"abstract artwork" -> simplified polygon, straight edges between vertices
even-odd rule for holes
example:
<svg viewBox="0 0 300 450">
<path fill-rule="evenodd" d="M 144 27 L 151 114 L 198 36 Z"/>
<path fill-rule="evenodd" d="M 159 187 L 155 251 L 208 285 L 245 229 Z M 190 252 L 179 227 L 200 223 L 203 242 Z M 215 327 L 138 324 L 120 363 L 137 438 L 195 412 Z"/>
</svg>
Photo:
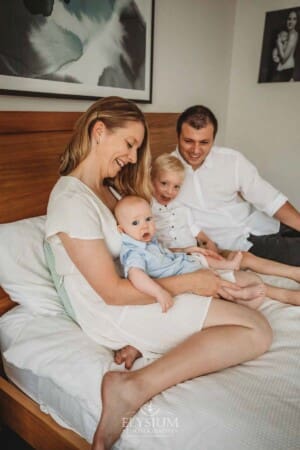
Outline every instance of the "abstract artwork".
<svg viewBox="0 0 300 450">
<path fill-rule="evenodd" d="M 140 102 L 151 102 L 154 0 L 11 0 L 0 2 L 0 92 L 4 94 L 51 96 L 93 99 L 109 95 L 118 95 Z"/>
</svg>

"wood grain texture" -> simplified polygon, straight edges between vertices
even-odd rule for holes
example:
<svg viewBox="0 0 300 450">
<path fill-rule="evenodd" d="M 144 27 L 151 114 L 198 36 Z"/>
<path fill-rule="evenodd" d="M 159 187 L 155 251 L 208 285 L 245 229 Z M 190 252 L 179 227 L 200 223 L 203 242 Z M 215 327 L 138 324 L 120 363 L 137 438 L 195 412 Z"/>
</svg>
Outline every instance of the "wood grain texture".
<svg viewBox="0 0 300 450">
<path fill-rule="evenodd" d="M 21 219 L 45 214 L 49 194 L 58 177 L 59 158 L 72 133 L 74 124 L 81 113 L 73 112 L 2 112 L 0 114 L 0 223 L 5 223 Z M 31 400 L 1 376 L 0 379 L 0 419 L 33 447 L 42 450 L 90 450 L 89 444 L 74 433 L 64 429 L 58 425 L 48 416 L 41 412 L 37 404 Z M 177 114 L 173 113 L 147 113 L 146 117 L 149 125 L 151 147 L 153 156 L 166 152 L 172 151 L 176 145 L 176 136 L 175 129 Z M 0 315 L 16 305 L 0 287 Z"/>
<path fill-rule="evenodd" d="M 18 389 L 2 377 L 0 377 L 0 421 L 12 429 L 35 449 L 44 450 L 90 450 L 91 447 L 85 440 L 75 433 L 67 429 L 63 429 L 49 416 L 41 412 L 38 405 Z"/>
</svg>

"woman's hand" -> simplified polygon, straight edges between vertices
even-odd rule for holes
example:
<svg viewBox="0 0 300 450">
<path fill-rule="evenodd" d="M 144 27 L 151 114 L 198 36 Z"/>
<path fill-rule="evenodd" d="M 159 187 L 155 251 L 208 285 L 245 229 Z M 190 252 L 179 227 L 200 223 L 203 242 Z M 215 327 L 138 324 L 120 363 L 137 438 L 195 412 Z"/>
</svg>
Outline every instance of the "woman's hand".
<svg viewBox="0 0 300 450">
<path fill-rule="evenodd" d="M 213 271 L 209 269 L 201 269 L 197 271 L 190 274 L 191 282 L 189 291 L 195 294 L 203 296 L 223 297 L 229 300 L 233 300 L 226 290 L 226 288 L 230 288 L 239 291 L 240 287 L 236 284 L 222 279 L 218 274 Z"/>
</svg>

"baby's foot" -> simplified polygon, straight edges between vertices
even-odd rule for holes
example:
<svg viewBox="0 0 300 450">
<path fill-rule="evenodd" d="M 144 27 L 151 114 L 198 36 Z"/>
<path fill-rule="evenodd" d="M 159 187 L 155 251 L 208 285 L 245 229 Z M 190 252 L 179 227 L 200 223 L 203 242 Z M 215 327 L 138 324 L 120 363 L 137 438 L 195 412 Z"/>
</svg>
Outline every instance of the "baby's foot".
<svg viewBox="0 0 300 450">
<path fill-rule="evenodd" d="M 241 287 L 239 291 L 236 291 L 229 288 L 225 288 L 229 293 L 231 295 L 236 299 L 242 300 L 246 300 L 247 301 L 256 299 L 256 300 L 265 298 L 266 293 L 266 289 L 264 284 L 262 283 L 257 283 L 259 284 L 255 284 L 244 287 Z"/>
<path fill-rule="evenodd" d="M 125 367 L 126 369 L 130 369 L 135 361 L 137 359 L 142 356 L 138 349 L 130 345 L 128 345 L 115 352 L 114 359 L 115 363 L 119 364 L 125 363 Z"/>
<path fill-rule="evenodd" d="M 239 270 L 240 268 L 243 257 L 243 256 L 242 252 L 238 252 L 230 259 L 228 259 L 226 260 L 224 269 Z"/>
</svg>

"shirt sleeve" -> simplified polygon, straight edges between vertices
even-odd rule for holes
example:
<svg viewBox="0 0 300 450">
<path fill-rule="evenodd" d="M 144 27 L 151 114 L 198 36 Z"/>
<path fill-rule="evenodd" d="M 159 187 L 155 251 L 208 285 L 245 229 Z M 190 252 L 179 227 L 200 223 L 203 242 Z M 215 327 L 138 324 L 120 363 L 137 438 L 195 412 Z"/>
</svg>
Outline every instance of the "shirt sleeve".
<svg viewBox="0 0 300 450">
<path fill-rule="evenodd" d="M 287 201 L 287 197 L 275 188 L 269 183 L 261 177 L 256 167 L 240 153 L 237 153 L 236 170 L 236 176 L 237 190 L 240 192 L 244 199 L 253 204 L 257 209 L 262 211 L 272 217 L 280 207 Z"/>
<path fill-rule="evenodd" d="M 102 222 L 101 214 L 97 207 L 89 197 L 79 194 L 77 194 L 70 197 L 63 195 L 59 196 L 53 204 L 49 207 L 47 212 L 46 233 L 46 238 L 48 239 L 60 232 L 64 232 L 73 238 L 84 239 L 103 239 Z"/>
<path fill-rule="evenodd" d="M 120 260 L 124 270 L 124 274 L 125 278 L 128 278 L 128 275 L 129 269 L 133 268 L 138 268 L 146 272 L 146 263 L 145 259 L 141 253 L 136 250 L 138 249 L 122 249 L 120 255 Z"/>
</svg>

